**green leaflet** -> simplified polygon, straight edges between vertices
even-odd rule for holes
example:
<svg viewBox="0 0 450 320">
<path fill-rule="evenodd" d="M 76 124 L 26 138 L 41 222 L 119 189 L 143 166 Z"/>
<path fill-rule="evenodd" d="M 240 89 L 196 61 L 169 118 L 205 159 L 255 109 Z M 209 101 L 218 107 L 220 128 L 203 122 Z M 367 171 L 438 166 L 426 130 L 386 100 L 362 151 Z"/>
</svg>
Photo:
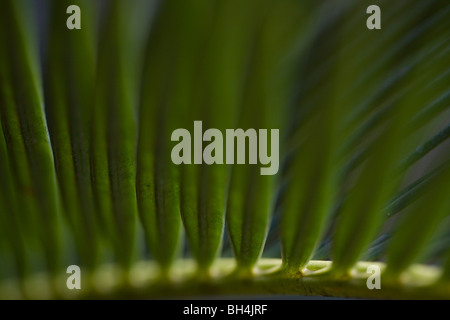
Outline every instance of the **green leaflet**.
<svg viewBox="0 0 450 320">
<path fill-rule="evenodd" d="M 36 56 L 32 56 L 34 52 L 30 46 L 29 35 L 30 29 L 23 29 L 28 26 L 24 23 L 22 1 L 4 1 L 0 19 L 2 23 L 2 41 L 0 45 L 1 57 L 2 89 L 2 121 L 7 142 L 10 146 L 11 163 L 15 163 L 15 170 L 16 176 L 21 178 L 19 186 L 32 195 L 25 198 L 28 206 L 26 213 L 37 216 L 30 218 L 41 228 L 36 228 L 39 238 L 42 242 L 48 269 L 52 273 L 58 272 L 60 262 L 59 207 L 58 194 L 52 156 L 46 124 L 44 118 L 39 76 L 36 70 Z"/>
<path fill-rule="evenodd" d="M 447 162 L 418 179 L 413 182 L 406 187 L 393 198 L 385 209 L 385 211 L 389 216 L 397 213 L 419 198 L 420 195 L 425 191 L 433 184 L 435 184 L 437 179 L 442 172 L 446 165 L 448 165 L 448 160 Z"/>
<path fill-rule="evenodd" d="M 108 219 L 94 219 L 99 211 L 95 210 L 92 190 L 90 160 L 90 129 L 92 121 L 90 109 L 93 104 L 94 74 L 95 68 L 94 47 L 92 34 L 86 30 L 93 27 L 91 20 L 93 13 L 92 1 L 80 1 L 76 2 L 55 0 L 51 4 L 51 15 L 49 49 L 45 71 L 45 85 L 46 113 L 55 161 L 55 165 L 65 213 L 77 244 L 77 248 L 82 264 L 92 268 L 98 261 L 99 233 L 100 227 L 108 225 Z M 77 4 L 83 8 L 83 28 L 74 32 L 59 27 L 66 24 L 66 8 L 72 4 Z"/>
<path fill-rule="evenodd" d="M 288 26 L 297 25 L 298 14 L 300 10 L 288 1 L 274 2 L 268 1 L 260 4 L 259 8 L 252 13 L 254 18 L 253 26 L 248 27 L 254 40 L 249 43 L 248 73 L 243 84 L 242 98 L 235 115 L 236 123 L 233 127 L 245 129 L 256 129 L 260 141 L 262 132 L 258 129 L 267 129 L 268 153 L 273 155 L 278 151 L 272 149 L 271 130 L 279 130 L 283 120 L 279 112 L 286 110 L 286 90 L 280 89 L 281 83 L 281 76 L 285 76 L 292 61 L 286 61 L 286 50 L 292 48 L 294 40 L 298 33 L 296 27 L 294 33 L 288 31 Z M 276 176 L 270 175 L 261 175 L 260 165 L 253 165 L 247 166 L 236 164 L 231 167 L 231 172 L 227 206 L 227 228 L 239 272 L 251 272 L 262 253 L 274 206 L 276 187 Z"/>
<path fill-rule="evenodd" d="M 449 172 L 447 160 L 438 169 L 434 169 L 432 165 L 426 165 L 427 172 L 431 170 L 432 182 L 427 182 L 420 195 L 416 196 L 418 200 L 403 213 L 395 231 L 392 241 L 387 253 L 387 264 L 386 275 L 392 277 L 399 277 L 401 273 L 415 261 L 435 232 L 439 223 L 449 212 L 447 196 Z M 446 89 L 444 82 L 436 81 L 435 75 L 440 73 L 440 68 L 444 58 L 441 51 L 429 54 L 429 61 L 419 65 L 415 71 L 416 76 L 412 75 L 412 91 L 405 101 L 410 105 L 426 106 Z M 448 153 L 442 148 L 435 148 L 448 138 L 448 123 L 438 126 L 444 128 L 435 133 L 429 129 L 436 130 L 436 120 L 441 124 L 443 120 L 437 119 L 430 125 L 425 126 L 426 132 L 426 141 L 418 146 L 402 163 L 404 167 L 414 165 L 413 168 L 419 168 L 425 156 L 434 148 L 434 156 L 441 161 L 448 158 Z M 430 46 L 449 36 L 441 31 L 450 26 L 443 12 L 449 11 L 440 11 L 426 20 L 434 22 L 429 30 L 429 35 L 439 33 L 433 37 L 433 42 L 427 41 Z M 428 89 L 424 93 L 419 90 L 424 87 Z M 433 81 L 434 85 L 430 88 L 428 84 Z"/>
<path fill-rule="evenodd" d="M 93 168 L 93 189 L 97 200 L 98 210 L 101 210 L 103 217 L 107 217 L 105 222 L 112 224 L 108 229 L 113 231 L 110 236 L 115 248 L 116 259 L 125 270 L 129 268 L 132 262 L 135 244 L 135 232 L 137 213 L 137 208 L 135 188 L 135 120 L 133 116 L 132 99 L 132 92 L 125 82 L 127 69 L 125 64 L 124 41 L 125 37 L 122 12 L 124 1 L 115 0 L 108 3 L 105 20 L 100 36 L 95 93 L 95 103 L 93 109 L 91 128 L 92 139 L 91 153 Z"/>
<path fill-rule="evenodd" d="M 389 247 L 387 254 L 387 268 L 385 272 L 387 277 L 398 277 L 417 257 L 421 252 L 436 230 L 438 225 L 449 212 L 450 208 L 448 200 L 448 192 L 450 185 L 450 171 L 448 165 L 434 183 L 428 188 L 426 192 L 402 217 L 402 221 L 400 222 Z"/>
<path fill-rule="evenodd" d="M 147 43 L 141 91 L 141 98 L 139 110 L 139 125 L 137 159 L 137 192 L 139 213 L 145 234 L 147 244 L 154 257 L 164 272 L 170 267 L 179 247 L 181 221 L 179 205 L 179 169 L 170 162 L 170 134 L 179 120 L 176 114 L 177 106 L 172 105 L 170 99 L 170 90 L 173 84 L 174 70 L 172 63 L 177 48 L 176 43 L 179 39 L 175 32 L 177 15 L 184 13 L 175 11 L 173 1 L 166 1 L 159 6 Z M 172 98 L 178 98 L 174 94 Z"/>
<path fill-rule="evenodd" d="M 441 72 L 438 68 L 444 63 L 443 48 L 447 35 L 436 31 L 444 29 L 449 20 L 445 18 L 448 7 L 444 10 L 434 10 L 437 2 L 428 4 L 426 10 L 432 14 L 424 15 L 423 22 L 415 25 L 413 29 L 405 35 L 405 39 L 399 43 L 407 43 L 418 48 L 410 58 L 404 60 L 404 65 L 411 70 L 404 79 L 401 87 L 404 92 L 403 105 L 407 106 L 404 112 L 409 114 L 398 119 L 415 119 L 408 123 L 404 122 L 400 125 L 407 124 L 405 133 L 406 135 L 401 145 L 407 147 L 403 152 L 408 154 L 407 148 L 415 148 L 415 150 L 410 157 L 403 157 L 407 159 L 416 159 L 401 167 L 400 173 L 405 174 L 404 179 L 408 179 L 410 174 L 414 172 L 414 167 L 409 171 L 403 171 L 417 160 L 423 157 L 433 148 L 437 147 L 445 138 L 445 129 L 422 145 L 425 147 L 416 148 L 420 140 L 417 139 L 424 130 L 419 131 L 421 127 L 436 127 L 436 121 L 431 122 L 432 118 L 429 112 L 427 117 L 420 118 L 416 116 L 427 106 L 431 106 L 426 110 L 433 110 L 435 106 L 439 106 L 440 101 L 435 98 L 441 96 L 445 88 L 445 80 L 441 81 L 433 77 Z M 400 193 L 396 200 L 386 207 L 385 212 L 392 214 L 414 201 L 419 193 L 427 189 L 425 184 L 414 185 L 405 193 Z M 368 157 L 367 148 L 363 151 L 364 156 Z M 349 167 L 353 170 L 357 169 L 357 165 Z M 430 86 L 429 82 L 435 82 L 435 86 Z M 356 164 L 362 164 L 360 158 Z M 434 39 L 431 43 L 429 38 Z M 395 46 L 390 48 L 394 51 Z M 402 164 L 406 164 L 404 159 Z M 358 242 L 357 237 L 354 242 Z"/>
<path fill-rule="evenodd" d="M 229 119 L 225 108 L 221 114 L 222 118 L 211 123 L 211 115 L 210 110 L 217 102 L 209 97 L 207 93 L 221 77 L 220 73 L 213 77 L 215 65 L 209 63 L 208 57 L 214 56 L 214 52 L 211 52 L 211 44 L 217 40 L 218 24 L 215 20 L 220 21 L 222 19 L 218 13 L 223 2 L 219 1 L 216 3 L 204 2 L 185 10 L 185 16 L 179 19 L 198 32 L 189 32 L 190 36 L 180 34 L 187 42 L 181 41 L 180 49 L 184 47 L 187 51 L 181 50 L 177 62 L 185 66 L 184 60 L 188 57 L 190 70 L 186 67 L 177 69 L 183 72 L 181 76 L 184 83 L 177 82 L 179 91 L 184 93 L 184 104 L 180 100 L 178 104 L 182 118 L 178 123 L 180 127 L 188 129 L 194 138 L 193 126 L 195 121 L 203 119 L 203 130 L 207 130 L 206 126 L 211 127 L 217 126 L 221 127 Z M 196 261 L 199 273 L 208 275 L 209 268 L 216 257 L 222 240 L 226 189 L 227 168 L 209 168 L 206 164 L 198 165 L 183 164 L 179 167 L 180 173 L 180 210 L 189 246 Z"/>
<path fill-rule="evenodd" d="M 281 222 L 282 242 L 282 254 L 284 266 L 289 273 L 300 274 L 310 259 L 326 226 L 325 221 L 333 203 L 334 191 L 336 180 L 332 175 L 332 167 L 335 150 L 332 135 L 334 129 L 333 118 L 335 112 L 331 103 L 331 85 L 305 88 L 307 79 L 315 73 L 311 66 L 325 59 L 328 63 L 321 72 L 322 79 L 331 78 L 333 69 L 332 64 L 334 57 L 329 57 L 336 49 L 336 40 L 321 44 L 320 40 L 326 33 L 337 29 L 338 17 L 343 13 L 338 13 L 336 18 L 316 34 L 311 41 L 314 51 L 308 52 L 311 56 L 310 64 L 303 66 L 302 76 L 306 77 L 297 81 L 303 85 L 298 88 L 299 92 L 293 108 L 293 114 L 300 114 L 300 123 L 295 123 L 296 118 L 286 119 L 294 132 L 287 137 L 286 148 L 291 148 L 284 173 L 287 180 L 287 186 L 281 196 L 282 218 Z"/>
<path fill-rule="evenodd" d="M 29 274 L 29 265 L 26 248 L 29 244 L 26 240 L 26 230 L 20 222 L 21 215 L 18 209 L 19 198 L 17 197 L 18 189 L 12 174 L 12 170 L 9 161 L 6 144 L 2 130 L 0 130 L 0 181 L 2 181 L 0 196 L 0 230 L 1 235 L 0 240 L 0 251 L 4 254 L 11 251 L 14 258 L 18 279 L 22 279 Z M 2 273 L 0 269 L 0 277 L 2 277 Z M 7 259 L 1 259 L 2 262 Z M 14 242 L 10 240 L 14 238 Z M 0 129 L 2 128 L 0 123 Z"/>
<path fill-rule="evenodd" d="M 410 75 L 406 75 L 401 82 L 393 82 L 398 89 L 392 93 L 386 92 L 381 101 L 373 101 L 373 110 L 377 106 L 392 102 L 393 108 L 387 110 L 386 119 L 382 124 L 382 131 L 377 135 L 368 136 L 362 140 L 371 142 L 366 152 L 367 160 L 363 162 L 358 173 L 353 177 L 353 183 L 350 187 L 338 218 L 335 232 L 333 249 L 334 257 L 333 267 L 339 273 L 346 273 L 357 260 L 378 229 L 383 218 L 382 209 L 388 199 L 396 189 L 399 181 L 394 169 L 399 160 L 402 142 L 406 133 L 403 127 L 403 120 L 419 108 L 417 104 L 411 106 L 404 102 L 396 92 L 402 92 L 401 90 Z M 390 79 L 390 73 L 389 66 L 393 64 L 393 55 L 387 55 L 373 61 L 370 66 L 376 66 L 377 70 L 370 67 L 367 71 L 376 70 L 375 77 Z M 405 42 L 410 46 L 417 45 L 418 41 L 411 41 L 408 34 L 396 45 L 392 44 L 390 51 L 396 53 L 406 49 Z M 414 21 L 399 19 L 395 22 L 405 25 L 413 25 Z M 420 39 L 419 35 L 425 33 L 417 27 L 409 34 L 415 34 Z M 340 103 L 350 106 L 348 99 L 353 97 L 342 95 L 345 100 Z M 371 41 L 375 44 L 380 41 L 369 36 L 364 41 Z M 406 65 L 408 63 L 409 55 L 405 52 L 404 59 Z M 364 73 L 364 80 L 371 81 L 367 77 L 367 73 Z M 338 82 L 342 84 L 349 80 L 343 79 Z M 353 65 L 349 61 L 347 65 Z M 378 186 L 375 190 L 372 186 Z"/>
<path fill-rule="evenodd" d="M 263 89 L 259 71 L 267 72 L 267 66 L 262 59 L 265 54 L 262 43 L 262 25 L 269 2 L 261 2 L 259 8 L 254 8 L 251 1 L 244 1 L 233 9 L 229 4 L 222 13 L 233 12 L 242 24 L 242 29 L 232 29 L 234 34 L 230 33 L 224 37 L 232 37 L 233 43 L 212 43 L 212 49 L 217 50 L 228 45 L 236 51 L 232 52 L 235 56 L 234 65 L 227 65 L 226 60 L 228 56 L 219 51 L 213 51 L 213 56 L 217 59 L 212 62 L 216 64 L 215 70 L 225 78 L 213 81 L 211 103 L 218 110 L 230 110 L 224 113 L 225 118 L 211 112 L 207 113 L 212 127 L 219 128 L 225 134 L 227 128 L 241 128 L 245 131 L 248 129 L 275 128 L 271 126 L 267 126 L 268 106 L 255 96 L 257 91 Z M 216 174 L 222 172 L 222 190 L 218 189 L 223 194 L 224 206 L 222 210 L 226 209 L 226 219 L 228 235 L 236 258 L 237 268 L 241 271 L 249 271 L 253 267 L 260 255 L 265 241 L 270 210 L 270 197 L 269 193 L 272 177 L 266 176 L 261 176 L 259 166 L 253 165 L 246 166 L 235 164 L 230 167 L 230 176 L 226 175 L 224 168 L 216 167 L 212 169 L 205 169 L 205 176 L 210 173 Z M 229 91 L 233 95 L 229 101 L 223 101 L 218 97 L 228 95 Z M 222 73 L 229 67 L 234 73 Z M 241 71 L 248 68 L 249 72 L 247 76 Z M 259 202 L 254 201 L 257 194 L 261 197 Z M 243 20 L 242 12 L 247 13 L 247 19 Z M 227 83 L 226 75 L 234 84 Z M 208 78 L 213 78 L 215 73 L 211 73 Z M 247 140 L 246 143 L 247 149 L 251 141 Z M 256 37 L 258 39 L 256 43 L 251 40 Z M 268 130 L 268 144 L 271 130 Z M 209 181 L 208 185 L 212 185 L 213 181 Z"/>
</svg>

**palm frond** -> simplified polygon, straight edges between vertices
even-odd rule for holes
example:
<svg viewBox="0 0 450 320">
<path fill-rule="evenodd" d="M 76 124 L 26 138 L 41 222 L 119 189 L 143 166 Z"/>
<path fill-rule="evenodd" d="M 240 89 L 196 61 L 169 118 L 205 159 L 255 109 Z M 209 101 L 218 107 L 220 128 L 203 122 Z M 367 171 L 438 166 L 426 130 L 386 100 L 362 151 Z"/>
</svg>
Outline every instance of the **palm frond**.
<svg viewBox="0 0 450 320">
<path fill-rule="evenodd" d="M 6 298 L 134 298 L 184 295 L 268 293 L 396 298 L 450 298 L 449 204 L 450 158 L 449 150 L 450 4 L 446 0 L 411 1 L 378 1 L 383 17 L 382 30 L 366 29 L 368 1 L 219 0 L 215 1 L 38 0 L 48 5 L 46 25 L 37 27 L 34 3 L 28 0 L 4 0 L 0 12 L 0 295 Z M 200 159 L 218 138 L 209 129 L 221 131 L 240 128 L 259 135 L 267 129 L 268 153 L 276 153 L 279 139 L 279 173 L 262 176 L 260 164 L 206 163 Z M 190 131 L 194 163 L 177 165 L 170 159 L 177 128 Z M 76 264 L 88 275 L 79 294 L 65 289 L 65 267 Z M 382 269 L 383 290 L 366 289 L 367 267 L 374 264 Z M 75 4 L 82 8 L 82 30 L 66 29 L 67 6 Z M 215 158 L 225 157 L 226 140 L 220 141 L 224 147 Z M 270 129 L 280 130 L 272 137 Z"/>
</svg>

